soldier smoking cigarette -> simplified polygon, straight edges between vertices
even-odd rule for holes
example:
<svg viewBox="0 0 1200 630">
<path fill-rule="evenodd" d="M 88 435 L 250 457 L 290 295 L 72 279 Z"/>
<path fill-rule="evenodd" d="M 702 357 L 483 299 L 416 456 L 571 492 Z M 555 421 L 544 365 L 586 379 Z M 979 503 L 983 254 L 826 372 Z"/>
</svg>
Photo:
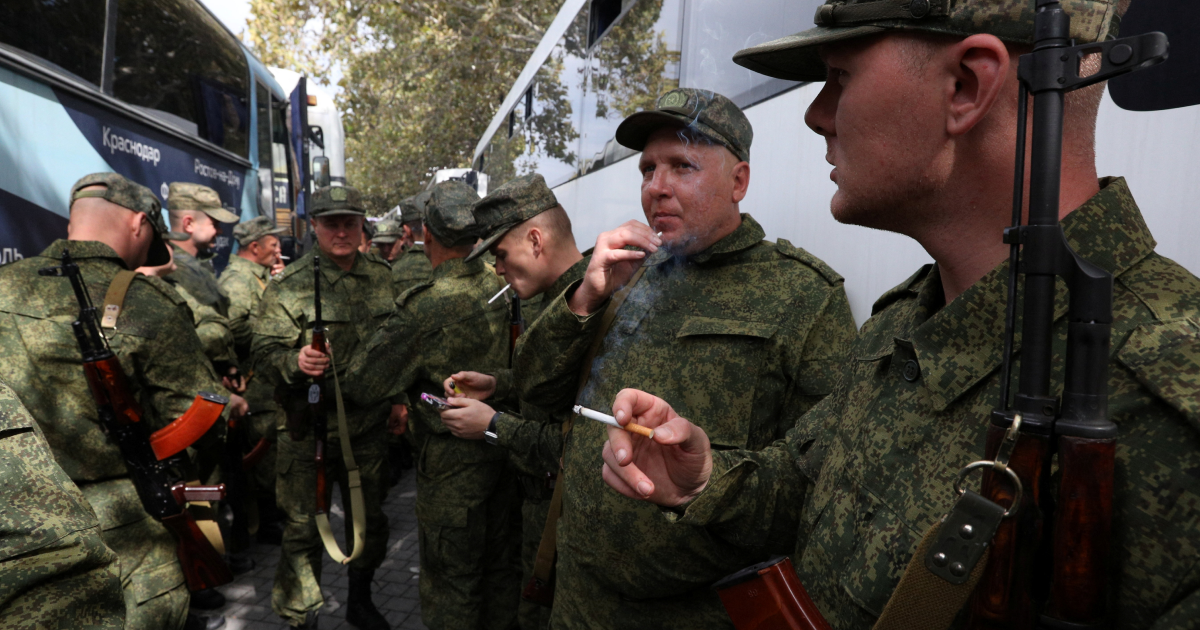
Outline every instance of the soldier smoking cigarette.
<svg viewBox="0 0 1200 630">
<path fill-rule="evenodd" d="M 619 428 L 623 429 L 629 432 L 641 435 L 649 439 L 653 439 L 654 433 L 653 429 L 632 422 L 622 427 L 613 416 L 601 413 L 578 405 L 573 407 L 574 412 L 584 417 L 591 419 Z"/>
<path fill-rule="evenodd" d="M 487 303 L 490 304 L 506 292 L 511 286 L 511 284 L 506 284 L 499 292 L 489 299 Z"/>
</svg>

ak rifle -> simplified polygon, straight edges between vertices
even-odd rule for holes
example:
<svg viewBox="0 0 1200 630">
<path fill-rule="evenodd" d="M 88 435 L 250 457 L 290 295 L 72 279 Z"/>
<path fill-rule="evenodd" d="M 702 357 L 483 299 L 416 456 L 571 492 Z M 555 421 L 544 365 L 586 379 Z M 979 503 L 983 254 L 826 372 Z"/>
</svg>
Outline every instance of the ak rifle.
<svg viewBox="0 0 1200 630">
<path fill-rule="evenodd" d="M 65 249 L 59 266 L 40 269 L 39 276 L 68 277 L 80 308 L 79 315 L 70 325 L 81 351 L 86 379 L 97 409 L 100 427 L 118 447 L 144 510 L 168 529 L 178 542 L 177 555 L 191 591 L 215 587 L 232 581 L 232 574 L 220 555 L 205 536 L 185 506 L 188 501 L 212 501 L 224 498 L 224 486 L 187 486 L 174 471 L 186 464 L 184 450 L 208 431 L 220 416 L 228 399 L 201 391 L 183 416 L 158 431 L 151 433 L 119 361 L 101 330 L 97 314 L 78 266 Z"/>
<path fill-rule="evenodd" d="M 984 571 L 973 596 L 968 628 L 1101 628 L 1110 614 L 1105 605 L 1108 600 L 1115 455 L 1118 431 L 1108 414 L 1109 349 L 1113 316 L 1113 276 L 1073 252 L 1059 223 L 1064 101 L 1066 93 L 1164 61 L 1169 47 L 1162 32 L 1075 46 L 1070 37 L 1070 19 L 1058 0 L 1035 0 L 1034 52 L 1020 57 L 1017 142 L 1012 227 L 1004 231 L 1004 242 L 1011 245 L 1000 405 L 992 414 L 986 445 L 986 460 L 970 464 L 959 477 L 976 468 L 985 469 L 981 494 L 995 504 L 1010 506 L 993 539 Z M 1061 400 L 1052 389 L 1056 281 L 1061 277 L 1070 293 Z M 1019 274 L 1024 276 L 1021 322 L 1021 359 L 1018 389 L 1011 402 L 1009 394 L 1015 338 Z M 1028 225 L 1022 225 L 1027 108 L 1030 93 L 1033 101 Z M 1082 62 L 1094 53 L 1100 57 L 1099 71 L 1080 77 Z M 1059 473 L 1056 489 L 1050 473 L 1055 456 Z"/>
<path fill-rule="evenodd" d="M 325 408 L 325 375 L 311 377 L 307 399 L 312 418 L 315 447 L 314 461 L 316 468 L 316 515 L 328 514 L 328 499 L 325 454 L 328 429 L 328 419 Z M 314 318 L 311 343 L 311 349 L 328 354 L 326 335 L 326 328 L 323 322 L 321 306 L 321 286 L 320 253 L 314 252 L 313 262 L 314 276 Z"/>
</svg>

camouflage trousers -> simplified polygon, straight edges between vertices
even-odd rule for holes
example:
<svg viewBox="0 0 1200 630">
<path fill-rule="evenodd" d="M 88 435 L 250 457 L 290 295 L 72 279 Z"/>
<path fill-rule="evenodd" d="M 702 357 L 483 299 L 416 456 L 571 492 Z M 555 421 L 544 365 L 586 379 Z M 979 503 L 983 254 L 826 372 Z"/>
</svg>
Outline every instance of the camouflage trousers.
<svg viewBox="0 0 1200 630">
<path fill-rule="evenodd" d="M 119 558 L 121 582 L 125 601 L 127 630 L 154 630 L 177 629 L 184 627 L 190 599 L 183 573 L 176 554 L 176 541 L 167 529 L 144 512 L 132 483 L 128 478 L 80 485 L 81 491 L 95 509 L 101 523 L 103 541 Z M 141 518 L 130 518 L 137 511 L 141 513 Z"/>
<path fill-rule="evenodd" d="M 502 451 L 481 441 L 460 440 L 447 434 L 438 434 L 423 440 L 417 464 L 418 495 L 416 505 L 419 539 L 420 572 L 419 589 L 423 622 L 431 630 L 505 630 L 515 627 L 521 583 L 516 557 L 518 537 L 514 530 L 519 521 L 516 514 L 520 501 L 515 480 Z"/>
<path fill-rule="evenodd" d="M 264 437 L 270 446 L 262 460 L 247 473 L 250 490 L 248 494 L 251 504 L 263 502 L 275 503 L 276 489 L 276 464 L 279 450 L 276 425 L 277 415 L 274 410 L 251 414 L 248 418 L 247 431 L 247 441 L 250 447 L 255 446 Z"/>
<path fill-rule="evenodd" d="M 554 604 L 551 613 L 550 627 L 554 629 L 638 630 L 648 628 L 664 630 L 721 629 L 734 630 L 734 626 L 715 592 L 705 586 L 675 597 L 652 599 L 638 599 L 635 587 L 628 593 L 617 593 L 606 588 L 588 573 L 595 567 L 581 567 L 567 545 L 562 544 L 562 521 L 559 520 L 559 539 L 560 543 L 556 568 Z M 627 558 L 628 562 L 636 562 L 637 558 Z"/>
<path fill-rule="evenodd" d="M 294 626 L 302 623 L 307 612 L 318 610 L 324 603 L 320 587 L 322 563 L 326 554 L 315 521 L 316 466 L 314 462 L 315 442 L 309 437 L 295 442 L 287 432 L 280 432 L 277 441 L 277 502 L 286 519 L 281 548 L 281 558 L 276 571 L 271 597 L 273 612 Z M 361 475 L 366 521 L 365 548 L 363 554 L 349 565 L 357 569 L 375 569 L 381 564 L 386 554 L 389 531 L 387 518 L 381 509 L 386 487 L 386 442 L 381 425 L 378 432 L 369 432 L 352 440 L 352 449 Z M 346 527 L 343 551 L 350 553 L 352 542 L 351 524 L 353 516 L 348 498 L 346 475 L 339 442 L 331 439 L 326 445 L 327 493 L 336 482 L 341 490 Z"/>
<path fill-rule="evenodd" d="M 532 577 L 537 555 L 550 505 L 550 498 L 531 498 L 527 491 L 521 506 L 521 584 L 523 589 Z M 550 609 L 546 607 L 522 599 L 519 603 L 518 617 L 520 630 L 545 630 L 549 627 Z M 543 483 L 541 479 L 521 479 L 525 483 L 534 482 Z"/>
</svg>

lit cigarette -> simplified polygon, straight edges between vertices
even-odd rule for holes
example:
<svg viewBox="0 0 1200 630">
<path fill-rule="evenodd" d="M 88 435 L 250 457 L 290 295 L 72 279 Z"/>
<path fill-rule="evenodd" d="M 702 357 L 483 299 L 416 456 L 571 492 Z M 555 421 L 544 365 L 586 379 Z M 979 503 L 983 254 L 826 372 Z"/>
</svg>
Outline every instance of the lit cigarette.
<svg viewBox="0 0 1200 630">
<path fill-rule="evenodd" d="M 656 233 L 656 235 L 660 240 L 664 232 L 660 231 Z"/>
<path fill-rule="evenodd" d="M 653 439 L 654 433 L 653 429 L 632 422 L 622 427 L 613 416 L 602 413 L 577 405 L 573 407 L 575 413 L 587 418 L 595 420 L 609 425 L 615 427 L 623 429 L 629 432 L 641 435 L 649 439 Z"/>
<path fill-rule="evenodd" d="M 506 292 L 511 286 L 511 284 L 506 284 L 499 292 L 489 299 L 487 303 L 490 304 L 492 303 Z"/>
<path fill-rule="evenodd" d="M 285 260 L 290 260 L 293 259 L 289 256 L 283 255 L 279 255 L 280 259 Z"/>
</svg>

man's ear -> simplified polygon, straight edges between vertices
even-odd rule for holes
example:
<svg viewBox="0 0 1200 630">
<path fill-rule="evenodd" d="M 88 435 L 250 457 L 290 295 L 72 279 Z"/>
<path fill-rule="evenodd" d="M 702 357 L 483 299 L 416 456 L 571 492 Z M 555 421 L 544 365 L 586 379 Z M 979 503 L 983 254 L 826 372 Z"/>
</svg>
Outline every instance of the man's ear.
<svg viewBox="0 0 1200 630">
<path fill-rule="evenodd" d="M 945 49 L 943 59 L 947 74 L 947 93 L 949 98 L 947 110 L 947 133 L 952 136 L 960 136 L 971 131 L 989 114 L 1003 92 L 1010 73 L 1010 56 L 1004 43 L 993 35 L 973 35 Z"/>
<path fill-rule="evenodd" d="M 544 251 L 544 236 L 538 227 L 531 227 L 528 231 L 526 237 L 530 242 L 533 255 L 536 260 Z"/>
<path fill-rule="evenodd" d="M 733 181 L 733 203 L 740 203 L 745 197 L 747 193 L 750 180 L 750 166 L 748 162 L 742 161 L 734 166 L 731 173 Z"/>
<path fill-rule="evenodd" d="M 184 214 L 181 218 L 180 226 L 182 232 L 189 235 L 194 231 L 194 227 L 196 220 L 194 216 L 190 214 Z"/>
</svg>

